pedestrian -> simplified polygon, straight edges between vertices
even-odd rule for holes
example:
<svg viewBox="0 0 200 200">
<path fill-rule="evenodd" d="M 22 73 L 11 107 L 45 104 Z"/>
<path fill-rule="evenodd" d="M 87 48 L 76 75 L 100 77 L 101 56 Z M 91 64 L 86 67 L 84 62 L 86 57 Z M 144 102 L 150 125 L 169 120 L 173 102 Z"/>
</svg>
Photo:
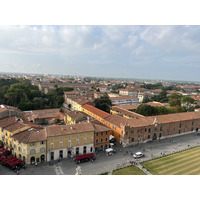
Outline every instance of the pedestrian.
<svg viewBox="0 0 200 200">
<path fill-rule="evenodd" d="M 37 162 L 35 162 L 35 166 L 37 167 Z"/>
<path fill-rule="evenodd" d="M 17 169 L 17 175 L 19 175 L 19 171 Z"/>
</svg>

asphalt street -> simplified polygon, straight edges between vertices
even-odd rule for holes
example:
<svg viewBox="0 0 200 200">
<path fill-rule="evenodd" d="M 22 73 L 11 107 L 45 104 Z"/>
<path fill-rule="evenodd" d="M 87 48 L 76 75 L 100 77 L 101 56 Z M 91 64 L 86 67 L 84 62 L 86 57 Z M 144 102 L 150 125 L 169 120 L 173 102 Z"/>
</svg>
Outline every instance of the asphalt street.
<svg viewBox="0 0 200 200">
<path fill-rule="evenodd" d="M 140 162 L 171 153 L 190 148 L 195 146 L 199 146 L 200 142 L 200 136 L 197 136 L 197 133 L 191 133 L 187 135 L 182 135 L 175 137 L 161 140 L 143 144 L 140 144 L 136 146 L 124 148 L 120 144 L 115 145 L 115 149 L 117 153 L 110 156 L 105 155 L 105 152 L 101 152 L 97 153 L 95 162 L 88 162 L 82 163 L 77 165 L 73 160 L 69 159 L 63 159 L 62 161 L 53 163 L 50 166 L 49 163 L 42 164 L 38 164 L 38 166 L 30 165 L 25 169 L 21 169 L 19 172 L 19 175 L 74 175 L 76 172 L 76 167 L 81 165 L 81 170 L 83 175 L 95 175 L 100 174 L 105 172 L 109 172 L 117 168 L 118 163 L 121 166 L 129 160 L 134 160 L 131 154 L 135 153 L 139 151 L 144 153 L 146 157 L 138 159 L 138 162 Z M 5 167 L 0 165 L 0 174 L 11 175 L 16 173 L 9 169 Z"/>
</svg>

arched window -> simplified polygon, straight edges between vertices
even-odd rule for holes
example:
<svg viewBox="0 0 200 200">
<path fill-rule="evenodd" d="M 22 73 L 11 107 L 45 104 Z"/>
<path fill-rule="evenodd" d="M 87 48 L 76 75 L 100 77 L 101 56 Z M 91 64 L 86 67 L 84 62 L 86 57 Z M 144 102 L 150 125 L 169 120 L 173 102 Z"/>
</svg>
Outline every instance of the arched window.
<svg viewBox="0 0 200 200">
<path fill-rule="evenodd" d="M 40 152 L 45 152 L 45 148 L 43 146 L 41 149 L 40 147 Z"/>
<path fill-rule="evenodd" d="M 30 152 L 31 154 L 35 154 L 35 149 L 31 149 Z"/>
</svg>

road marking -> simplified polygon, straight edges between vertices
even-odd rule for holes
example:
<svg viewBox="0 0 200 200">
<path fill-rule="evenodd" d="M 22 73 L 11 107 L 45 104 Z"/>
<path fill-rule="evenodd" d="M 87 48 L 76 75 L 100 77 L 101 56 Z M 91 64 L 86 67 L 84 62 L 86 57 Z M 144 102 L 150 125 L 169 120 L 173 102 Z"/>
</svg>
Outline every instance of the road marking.
<svg viewBox="0 0 200 200">
<path fill-rule="evenodd" d="M 56 166 L 55 169 L 56 175 L 64 175 L 63 171 L 61 167 L 62 166 Z"/>
</svg>

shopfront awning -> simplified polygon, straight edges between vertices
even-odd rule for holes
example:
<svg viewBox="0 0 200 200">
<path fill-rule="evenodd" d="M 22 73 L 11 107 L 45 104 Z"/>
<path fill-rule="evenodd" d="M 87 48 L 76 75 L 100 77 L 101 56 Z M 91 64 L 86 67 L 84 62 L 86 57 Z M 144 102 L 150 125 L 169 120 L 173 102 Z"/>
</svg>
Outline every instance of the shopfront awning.
<svg viewBox="0 0 200 200">
<path fill-rule="evenodd" d="M 79 156 L 76 156 L 76 160 L 81 160 L 87 158 L 93 158 L 95 155 L 92 153 L 88 154 L 82 155 Z"/>
<path fill-rule="evenodd" d="M 4 163 L 8 164 L 10 166 L 14 166 L 19 164 L 23 162 L 23 161 L 19 159 L 12 156 L 7 158 L 5 157 L 0 157 L 0 160 Z"/>
</svg>

